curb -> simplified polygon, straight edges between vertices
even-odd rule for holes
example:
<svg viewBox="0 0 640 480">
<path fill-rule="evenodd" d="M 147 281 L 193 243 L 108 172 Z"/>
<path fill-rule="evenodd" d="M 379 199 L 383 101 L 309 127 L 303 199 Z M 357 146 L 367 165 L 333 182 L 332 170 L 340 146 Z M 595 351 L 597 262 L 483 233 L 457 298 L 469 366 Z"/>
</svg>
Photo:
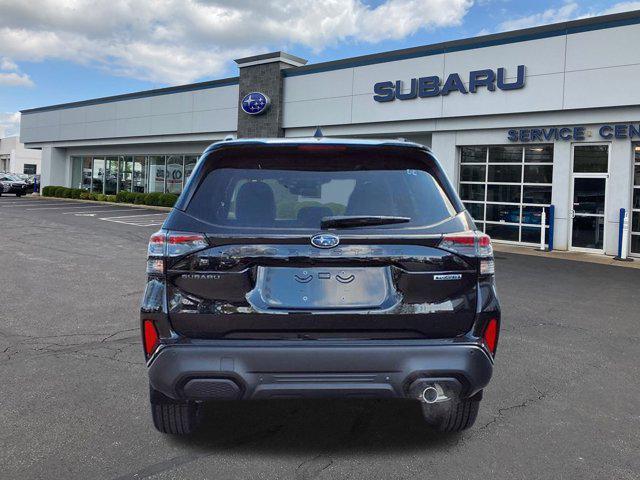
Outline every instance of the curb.
<svg viewBox="0 0 640 480">
<path fill-rule="evenodd" d="M 605 255 L 559 250 L 553 250 L 552 252 L 542 251 L 531 246 L 509 245 L 507 244 L 493 243 L 494 252 L 499 253 L 506 253 L 547 258 L 573 261 L 587 263 L 618 267 L 636 269 L 640 269 L 640 262 L 622 262 L 614 260 L 614 257 Z"/>
<path fill-rule="evenodd" d="M 83 203 L 104 205 L 119 206 L 125 206 L 134 208 L 147 209 L 170 212 L 173 207 L 153 206 L 147 205 L 133 204 L 121 202 L 109 202 L 92 200 L 80 199 L 76 199 L 53 197 L 49 197 L 39 196 L 37 197 L 30 197 L 34 199 L 39 198 L 35 201 L 48 200 L 55 200 L 66 201 L 74 203 Z"/>
</svg>

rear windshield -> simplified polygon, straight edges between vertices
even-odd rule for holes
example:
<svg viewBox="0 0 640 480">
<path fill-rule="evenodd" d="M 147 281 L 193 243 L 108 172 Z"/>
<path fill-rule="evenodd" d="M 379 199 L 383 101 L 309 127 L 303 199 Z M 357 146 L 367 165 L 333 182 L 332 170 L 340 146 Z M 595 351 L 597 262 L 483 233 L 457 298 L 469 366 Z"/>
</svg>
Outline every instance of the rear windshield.
<svg viewBox="0 0 640 480">
<path fill-rule="evenodd" d="M 409 225 L 426 226 L 438 223 L 455 215 L 456 210 L 439 182 L 430 171 L 415 168 L 417 162 L 410 162 L 411 168 L 402 168 L 404 162 L 398 159 L 396 168 L 390 161 L 358 161 L 350 163 L 329 158 L 305 158 L 301 156 L 294 163 L 264 159 L 254 162 L 242 160 L 242 167 L 222 166 L 206 172 L 186 208 L 186 212 L 199 220 L 216 225 L 241 228 L 294 229 L 319 229 L 322 218 L 334 216 L 394 216 L 409 217 L 411 221 L 395 228 Z"/>
</svg>

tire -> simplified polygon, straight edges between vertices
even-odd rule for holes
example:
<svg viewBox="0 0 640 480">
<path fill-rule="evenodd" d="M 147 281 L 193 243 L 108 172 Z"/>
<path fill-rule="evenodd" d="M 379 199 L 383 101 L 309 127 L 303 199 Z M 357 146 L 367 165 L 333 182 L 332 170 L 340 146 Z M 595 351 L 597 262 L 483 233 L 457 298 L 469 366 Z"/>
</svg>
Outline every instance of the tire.
<svg viewBox="0 0 640 480">
<path fill-rule="evenodd" d="M 425 421 L 430 428 L 439 432 L 448 432 L 446 433 L 458 432 L 470 428 L 475 422 L 479 410 L 480 400 L 472 398 L 463 400 L 452 400 L 438 404 L 430 404 L 422 403 L 422 410 Z"/>
<path fill-rule="evenodd" d="M 183 402 L 174 400 L 167 397 L 155 390 L 150 386 L 150 403 L 153 423 L 155 428 L 162 433 L 174 435 L 188 435 L 194 432 L 197 428 L 200 422 L 201 406 L 194 402 Z"/>
</svg>

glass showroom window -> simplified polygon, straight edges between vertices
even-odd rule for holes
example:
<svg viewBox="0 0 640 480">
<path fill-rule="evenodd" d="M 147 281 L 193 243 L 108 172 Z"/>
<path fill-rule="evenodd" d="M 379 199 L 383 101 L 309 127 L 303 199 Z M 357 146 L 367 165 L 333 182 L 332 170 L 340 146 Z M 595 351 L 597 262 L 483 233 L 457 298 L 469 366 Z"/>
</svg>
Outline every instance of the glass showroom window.
<svg viewBox="0 0 640 480">
<path fill-rule="evenodd" d="M 132 156 L 131 156 L 119 156 L 119 163 L 118 191 L 131 191 L 132 185 L 133 158 Z"/>
<path fill-rule="evenodd" d="M 543 208 L 548 208 L 551 202 L 553 163 L 553 145 L 528 145 L 526 146 L 477 146 L 461 147 L 460 182 L 460 195 L 466 207 L 476 222 L 478 228 L 497 240 L 531 244 L 538 243 L 540 238 L 541 214 Z"/>
<path fill-rule="evenodd" d="M 188 155 L 186 156 L 185 157 L 184 178 L 185 186 L 194 169 L 198 159 L 198 156 Z"/>
<path fill-rule="evenodd" d="M 164 193 L 165 173 L 165 156 L 148 156 L 148 183 L 147 192 L 157 192 Z"/>
<path fill-rule="evenodd" d="M 72 178 L 71 184 L 73 188 L 80 188 L 97 193 L 115 194 L 120 191 L 131 191 L 141 193 L 155 192 L 180 194 L 193 170 L 199 157 L 195 155 L 124 155 L 100 157 L 82 156 L 71 156 Z"/>
<path fill-rule="evenodd" d="M 71 157 L 72 167 L 72 173 L 71 188 L 82 188 L 82 167 L 83 157 Z"/>
<path fill-rule="evenodd" d="M 117 189 L 118 181 L 118 157 L 112 156 L 106 157 L 105 168 L 105 186 L 104 193 L 110 195 L 116 195 L 118 188 Z"/>
<path fill-rule="evenodd" d="M 631 239 L 630 251 L 634 254 L 640 254 L 640 144 L 636 144 L 634 147 L 634 184 L 632 202 L 632 210 L 630 230 L 631 230 Z"/>
<path fill-rule="evenodd" d="M 166 183 L 166 192 L 169 193 L 179 194 L 182 190 L 183 186 L 182 182 L 184 175 L 184 157 L 180 155 L 167 156 Z"/>
<path fill-rule="evenodd" d="M 133 185 L 133 192 L 140 193 L 145 193 L 146 175 L 146 166 L 147 156 L 136 156 L 134 157 L 132 181 Z"/>
<path fill-rule="evenodd" d="M 92 186 L 91 191 L 95 193 L 104 193 L 105 164 L 105 161 L 104 157 L 93 157 L 93 167 Z"/>
</svg>

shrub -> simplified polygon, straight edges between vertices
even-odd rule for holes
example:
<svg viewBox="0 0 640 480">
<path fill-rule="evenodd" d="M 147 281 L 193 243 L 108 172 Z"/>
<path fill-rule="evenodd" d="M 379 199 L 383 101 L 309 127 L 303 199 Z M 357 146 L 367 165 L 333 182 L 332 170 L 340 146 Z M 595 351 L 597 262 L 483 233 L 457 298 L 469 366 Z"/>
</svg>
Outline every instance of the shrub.
<svg viewBox="0 0 640 480">
<path fill-rule="evenodd" d="M 174 194 L 168 193 L 162 195 L 160 206 L 171 207 L 173 207 L 176 202 L 178 198 L 178 196 Z"/>
<path fill-rule="evenodd" d="M 154 206 L 160 206 L 162 203 L 162 198 L 163 194 L 159 192 L 153 192 L 148 194 L 147 193 L 146 198 L 144 203 L 145 205 Z"/>
<path fill-rule="evenodd" d="M 88 191 L 80 189 L 57 186 L 47 186 L 42 189 L 42 195 L 52 197 L 103 201 L 110 202 L 129 203 L 141 205 L 173 207 L 179 197 L 176 194 L 155 192 L 148 193 L 130 192 L 122 191 L 115 195 L 107 195 L 99 193 L 92 193 Z"/>
<path fill-rule="evenodd" d="M 117 202 L 124 203 L 133 203 L 133 199 L 132 195 L 134 195 L 130 192 L 124 191 L 119 191 L 116 196 Z"/>
</svg>

